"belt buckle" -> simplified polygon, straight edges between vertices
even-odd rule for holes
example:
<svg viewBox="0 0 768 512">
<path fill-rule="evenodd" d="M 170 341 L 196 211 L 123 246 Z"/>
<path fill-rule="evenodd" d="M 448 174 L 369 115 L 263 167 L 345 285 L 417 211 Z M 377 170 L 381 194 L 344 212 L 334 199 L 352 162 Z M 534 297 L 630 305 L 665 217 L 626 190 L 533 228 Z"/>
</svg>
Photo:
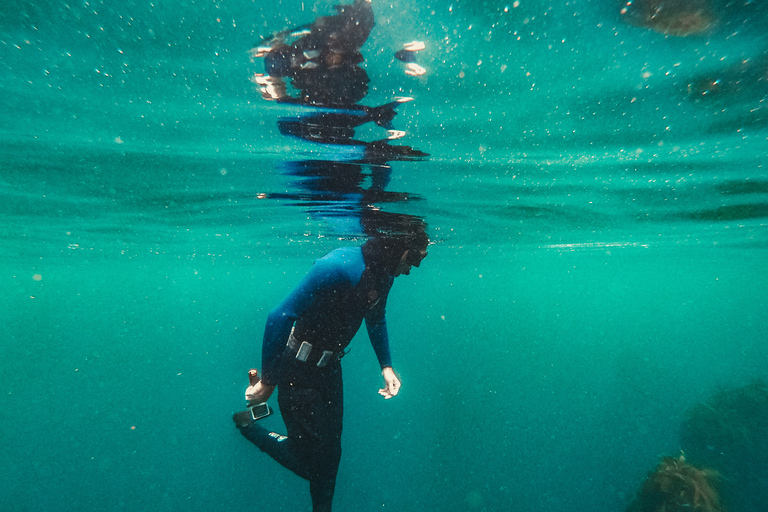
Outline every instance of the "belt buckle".
<svg viewBox="0 0 768 512">
<path fill-rule="evenodd" d="M 304 340 L 301 344 L 295 356 L 298 360 L 302 362 L 306 362 L 309 356 L 312 349 L 312 345 Z"/>
<path fill-rule="evenodd" d="M 333 351 L 325 350 L 324 350 L 317 364 L 318 367 L 323 367 L 327 365 L 333 359 L 334 353 Z"/>
</svg>

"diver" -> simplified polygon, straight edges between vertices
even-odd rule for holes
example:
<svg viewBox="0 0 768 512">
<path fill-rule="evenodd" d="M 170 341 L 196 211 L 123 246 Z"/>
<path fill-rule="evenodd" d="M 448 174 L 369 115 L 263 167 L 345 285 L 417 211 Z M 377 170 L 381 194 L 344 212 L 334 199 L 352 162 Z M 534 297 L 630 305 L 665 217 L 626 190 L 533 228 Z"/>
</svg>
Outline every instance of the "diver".
<svg viewBox="0 0 768 512">
<path fill-rule="evenodd" d="M 286 435 L 267 430 L 258 423 L 250 410 L 235 414 L 233 418 L 242 435 L 282 465 L 309 482 L 314 512 L 330 512 L 340 462 L 343 407 L 341 359 L 364 319 L 369 337 L 380 366 L 385 385 L 378 393 L 388 400 L 399 394 L 401 383 L 392 366 L 385 312 L 387 298 L 395 277 L 409 274 L 412 266 L 418 267 L 427 253 L 428 240 L 425 223 L 420 218 L 377 211 L 374 220 L 385 219 L 384 228 L 369 226 L 370 238 L 360 247 L 338 248 L 316 261 L 311 270 L 278 306 L 271 311 L 267 319 L 262 348 L 262 377 L 246 388 L 245 397 L 249 404 L 262 404 L 269 399 L 275 388 L 279 388 L 278 403 L 286 428 Z"/>
</svg>

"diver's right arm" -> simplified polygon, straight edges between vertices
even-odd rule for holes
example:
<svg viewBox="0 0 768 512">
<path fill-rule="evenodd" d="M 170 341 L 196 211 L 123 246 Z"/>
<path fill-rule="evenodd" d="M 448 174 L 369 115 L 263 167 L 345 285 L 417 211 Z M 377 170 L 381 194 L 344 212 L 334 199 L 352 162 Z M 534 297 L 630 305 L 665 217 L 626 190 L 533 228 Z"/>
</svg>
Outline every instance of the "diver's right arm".
<svg viewBox="0 0 768 512">
<path fill-rule="evenodd" d="M 328 287 L 336 285 L 338 281 L 345 278 L 335 259 L 325 257 L 317 260 L 310 271 L 279 305 L 270 312 L 267 319 L 263 340 L 262 351 L 262 379 L 259 383 L 263 387 L 273 387 L 279 382 L 281 370 L 280 359 L 295 322 L 310 306 L 317 292 Z"/>
</svg>

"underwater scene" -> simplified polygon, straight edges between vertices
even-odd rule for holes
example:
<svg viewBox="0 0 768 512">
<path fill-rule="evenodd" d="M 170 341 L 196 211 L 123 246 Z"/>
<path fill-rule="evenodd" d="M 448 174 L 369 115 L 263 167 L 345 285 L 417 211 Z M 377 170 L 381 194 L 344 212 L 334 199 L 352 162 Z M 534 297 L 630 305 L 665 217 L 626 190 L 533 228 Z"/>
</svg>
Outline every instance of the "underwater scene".
<svg viewBox="0 0 768 512">
<path fill-rule="evenodd" d="M 244 409 L 249 368 L 262 369 L 262 340 L 268 315 L 324 254 L 341 247 L 357 246 L 395 226 L 427 225 L 429 257 L 393 284 L 386 307 L 392 364 L 403 386 L 391 401 L 378 396 L 383 374 L 365 329 L 360 329 L 344 358 L 344 425 L 333 511 L 765 512 L 768 495 L 768 2 L 762 0 L 447 0 L 415 2 L 406 0 L 148 0 L 106 1 L 18 0 L 0 6 L 0 437 L 0 508 L 5 511 L 311 511 L 309 484 L 241 437 L 231 415 Z M 285 432 L 276 398 L 269 399 L 274 415 L 258 420 L 266 429 Z"/>
</svg>

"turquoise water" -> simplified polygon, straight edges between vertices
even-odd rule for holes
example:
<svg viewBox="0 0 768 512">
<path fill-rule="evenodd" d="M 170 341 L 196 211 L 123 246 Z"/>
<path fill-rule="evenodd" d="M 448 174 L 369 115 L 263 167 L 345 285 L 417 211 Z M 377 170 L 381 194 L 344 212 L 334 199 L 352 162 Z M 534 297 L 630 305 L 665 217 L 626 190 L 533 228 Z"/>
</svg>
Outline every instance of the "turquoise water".
<svg viewBox="0 0 768 512">
<path fill-rule="evenodd" d="M 545 2 L 373 2 L 377 24 L 363 50 L 371 83 L 366 106 L 410 95 L 393 123 L 407 135 L 397 142 L 429 153 L 427 158 L 391 161 L 386 193 L 373 202 L 382 209 L 425 218 L 434 242 L 422 267 L 397 280 L 387 312 L 394 360 L 404 386 L 396 400 L 380 400 L 378 364 L 364 336 L 358 337 L 346 359 L 344 452 L 334 510 L 468 511 L 622 511 L 660 456 L 680 454 L 678 432 L 686 410 L 722 389 L 768 378 L 768 170 L 768 89 L 751 66 L 762 66 L 768 16 L 759 2 L 728 10 L 708 34 L 678 38 L 622 23 L 615 2 L 578 0 L 556 6 Z M 269 4 L 233 0 L 216 2 L 19 2 L 4 6 L 0 24 L 0 192 L 0 345 L 1 407 L 0 496 L 3 510 L 310 510 L 307 485 L 248 444 L 231 424 L 231 413 L 241 408 L 248 367 L 260 366 L 260 339 L 266 314 L 306 272 L 314 258 L 344 244 L 359 243 L 345 220 L 328 214 L 357 205 L 381 168 L 365 164 L 338 195 L 320 196 L 311 179 L 294 172 L 300 162 L 350 159 L 343 151 L 283 137 L 276 126 L 287 107 L 264 101 L 247 78 L 262 69 L 245 54 L 259 36 L 332 12 L 332 2 L 277 1 Z M 418 60 L 428 71 L 423 77 L 408 77 L 392 54 L 409 40 L 426 41 Z M 708 96 L 689 94 L 688 85 L 701 76 L 721 79 L 721 88 Z M 364 128 L 361 138 L 383 137 L 381 128 Z M 279 415 L 263 421 L 280 431 Z"/>
</svg>

